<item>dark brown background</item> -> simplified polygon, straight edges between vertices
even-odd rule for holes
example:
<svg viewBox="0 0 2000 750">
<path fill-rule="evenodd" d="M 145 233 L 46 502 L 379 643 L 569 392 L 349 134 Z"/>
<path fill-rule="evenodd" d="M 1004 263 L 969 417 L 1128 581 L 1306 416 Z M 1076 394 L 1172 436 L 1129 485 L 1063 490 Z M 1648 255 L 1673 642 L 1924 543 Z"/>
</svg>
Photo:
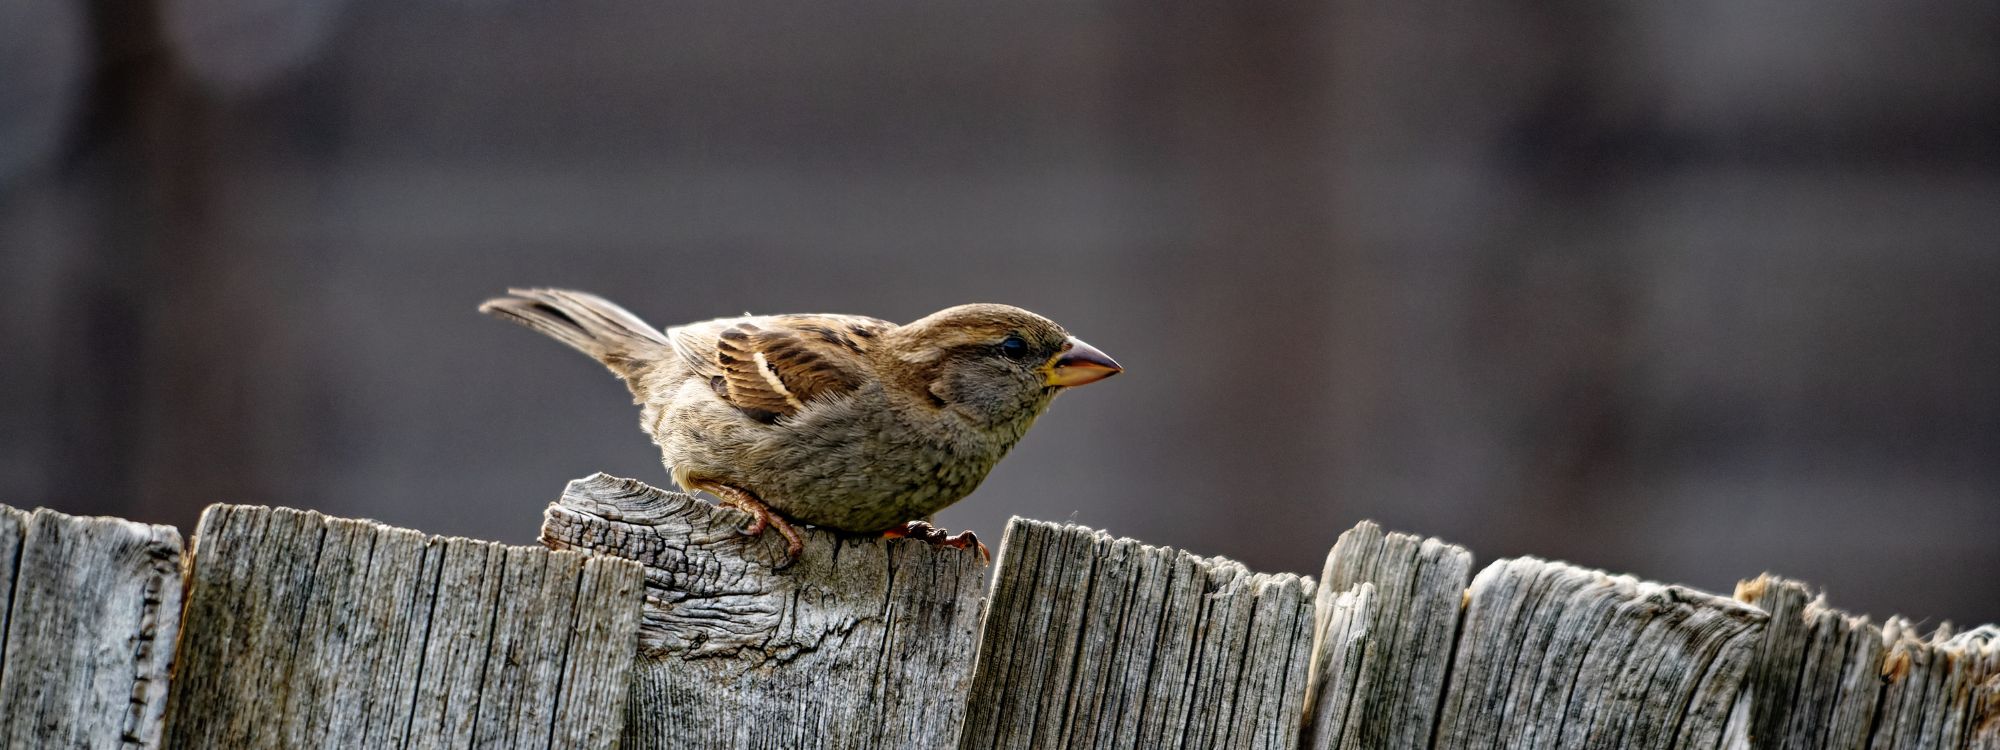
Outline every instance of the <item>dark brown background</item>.
<svg viewBox="0 0 2000 750">
<path fill-rule="evenodd" d="M 1855 611 L 2000 621 L 2000 13 L 1991 2 L 1306 3 L 610 2 L 316 0 L 7 0 L 0 16 L 0 501 L 190 525 L 204 503 L 290 504 L 454 534 L 527 542 L 563 481 L 595 471 L 666 481 L 619 384 L 583 357 L 473 311 L 507 285 L 564 285 L 600 292 L 660 324 L 741 312 L 840 311 L 909 319 L 954 302 L 1007 301 L 1047 313 L 1126 363 L 1129 375 L 1067 395 L 984 488 L 941 520 L 996 535 L 1010 513 L 1077 522 L 1272 569 L 1314 571 L 1337 533 L 1363 517 L 1469 544 L 1482 558 L 1531 553 L 1719 590 L 1767 568 L 1816 582 Z"/>
</svg>

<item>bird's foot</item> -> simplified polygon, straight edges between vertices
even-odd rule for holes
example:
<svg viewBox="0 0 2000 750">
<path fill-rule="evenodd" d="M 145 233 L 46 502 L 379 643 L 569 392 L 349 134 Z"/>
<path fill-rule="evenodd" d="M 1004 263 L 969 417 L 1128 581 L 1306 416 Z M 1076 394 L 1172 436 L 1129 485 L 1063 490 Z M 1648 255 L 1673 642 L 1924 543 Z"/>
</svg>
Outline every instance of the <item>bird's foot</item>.
<svg viewBox="0 0 2000 750">
<path fill-rule="evenodd" d="M 976 548 L 983 562 L 991 562 L 991 556 L 988 549 L 971 530 L 966 531 L 953 535 L 924 521 L 910 521 L 886 531 L 882 535 L 887 538 L 908 538 L 921 540 L 934 545 L 962 549 Z"/>
<path fill-rule="evenodd" d="M 735 487 L 720 485 L 713 490 L 722 501 L 723 505 L 740 509 L 752 515 L 753 521 L 739 532 L 747 536 L 759 536 L 768 529 L 777 531 L 787 542 L 786 559 L 777 567 L 781 569 L 795 563 L 803 550 L 803 538 L 793 525 L 750 492 Z"/>
</svg>

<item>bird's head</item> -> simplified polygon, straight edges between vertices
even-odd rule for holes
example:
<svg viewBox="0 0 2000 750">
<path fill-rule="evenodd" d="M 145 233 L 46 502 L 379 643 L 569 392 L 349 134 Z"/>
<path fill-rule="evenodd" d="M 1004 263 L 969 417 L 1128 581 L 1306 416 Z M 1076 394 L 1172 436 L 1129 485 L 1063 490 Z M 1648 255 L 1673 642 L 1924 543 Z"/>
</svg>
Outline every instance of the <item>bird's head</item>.
<svg viewBox="0 0 2000 750">
<path fill-rule="evenodd" d="M 1059 391 L 1117 375 L 1123 368 L 1102 352 L 1072 336 L 1055 322 L 1027 310 L 999 304 L 972 304 L 948 308 L 897 329 L 893 348 L 903 374 L 898 385 L 923 395 L 939 407 L 956 412 L 987 429 L 1025 429 Z"/>
</svg>

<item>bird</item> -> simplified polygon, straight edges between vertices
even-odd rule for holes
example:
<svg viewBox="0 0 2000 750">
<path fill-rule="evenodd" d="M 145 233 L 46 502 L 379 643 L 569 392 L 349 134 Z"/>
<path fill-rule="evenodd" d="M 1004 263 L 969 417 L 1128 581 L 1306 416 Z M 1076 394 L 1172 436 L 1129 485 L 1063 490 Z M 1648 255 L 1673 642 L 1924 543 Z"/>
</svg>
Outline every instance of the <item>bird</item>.
<svg viewBox="0 0 2000 750">
<path fill-rule="evenodd" d="M 479 311 L 536 330 L 593 358 L 625 382 L 641 412 L 641 426 L 657 446 L 674 482 L 688 492 L 705 491 L 753 517 L 741 533 L 753 537 L 772 529 L 786 540 L 785 567 L 798 559 L 804 545 L 795 523 L 850 533 L 914 538 L 988 554 L 971 531 L 952 536 L 928 524 L 929 517 L 971 493 L 1061 392 L 1122 373 L 1119 363 L 1049 319 L 1018 307 L 986 303 L 957 305 L 902 325 L 861 315 L 809 314 L 728 317 L 659 329 L 618 305 L 583 291 L 527 287 L 484 302 Z"/>
</svg>

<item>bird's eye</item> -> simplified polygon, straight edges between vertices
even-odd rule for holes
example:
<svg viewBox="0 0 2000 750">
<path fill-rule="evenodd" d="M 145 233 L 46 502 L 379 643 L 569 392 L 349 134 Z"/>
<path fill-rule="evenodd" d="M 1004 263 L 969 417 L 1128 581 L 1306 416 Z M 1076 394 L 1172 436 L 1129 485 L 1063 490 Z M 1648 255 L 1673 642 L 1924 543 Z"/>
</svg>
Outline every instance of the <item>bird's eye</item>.
<svg viewBox="0 0 2000 750">
<path fill-rule="evenodd" d="M 1018 360 L 1027 358 L 1030 354 L 1027 342 L 1017 335 L 1010 335 L 1000 342 L 999 347 L 1000 354 L 1010 359 Z"/>
</svg>

